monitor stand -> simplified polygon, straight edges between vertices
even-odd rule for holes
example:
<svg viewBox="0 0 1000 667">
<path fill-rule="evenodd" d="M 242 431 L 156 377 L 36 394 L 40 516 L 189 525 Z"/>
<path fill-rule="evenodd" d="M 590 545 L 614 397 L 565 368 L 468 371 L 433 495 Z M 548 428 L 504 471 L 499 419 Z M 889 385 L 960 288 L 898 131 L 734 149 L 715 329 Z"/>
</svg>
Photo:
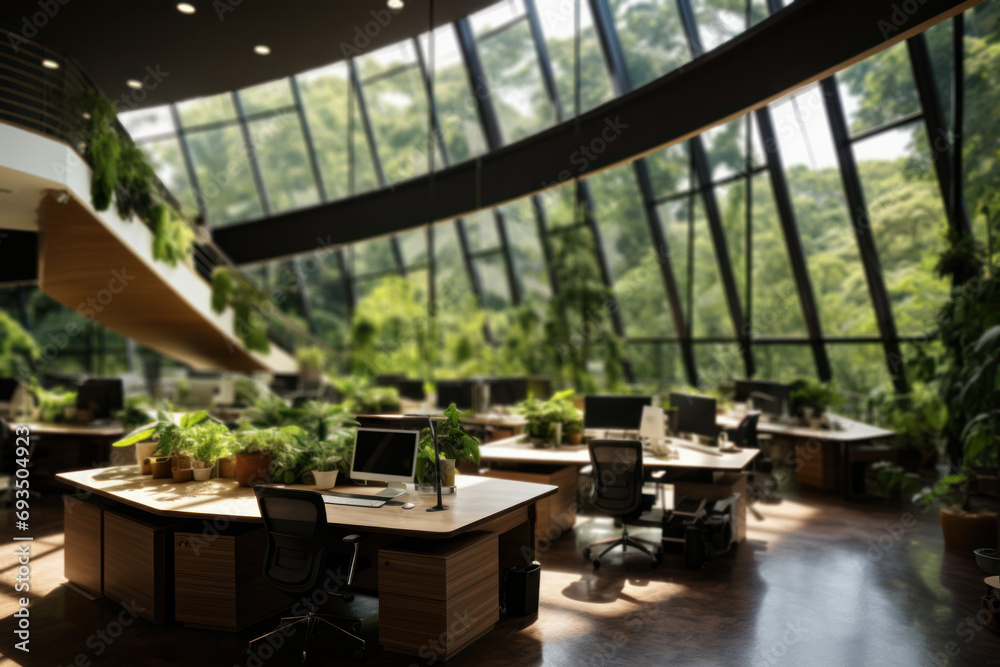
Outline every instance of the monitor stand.
<svg viewBox="0 0 1000 667">
<path fill-rule="evenodd" d="M 387 487 L 373 495 L 380 498 L 393 499 L 398 497 L 406 492 L 405 483 L 399 482 L 390 482 Z"/>
</svg>

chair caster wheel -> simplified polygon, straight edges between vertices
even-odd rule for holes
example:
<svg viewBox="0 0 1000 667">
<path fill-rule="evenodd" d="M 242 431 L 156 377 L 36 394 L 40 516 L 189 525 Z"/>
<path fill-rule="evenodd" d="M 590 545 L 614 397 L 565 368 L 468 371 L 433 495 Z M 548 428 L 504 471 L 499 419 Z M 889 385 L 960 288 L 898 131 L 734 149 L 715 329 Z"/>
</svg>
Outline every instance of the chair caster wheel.
<svg viewBox="0 0 1000 667">
<path fill-rule="evenodd" d="M 599 569 L 600 567 L 600 561 L 596 559 L 593 561 L 593 565 L 594 569 Z"/>
<path fill-rule="evenodd" d="M 364 656 L 363 650 L 357 650 L 353 652 L 353 655 L 354 659 L 359 661 L 363 660 Z"/>
<path fill-rule="evenodd" d="M 590 560 L 591 555 L 591 551 L 589 547 L 583 550 L 583 555 L 585 559 Z"/>
</svg>

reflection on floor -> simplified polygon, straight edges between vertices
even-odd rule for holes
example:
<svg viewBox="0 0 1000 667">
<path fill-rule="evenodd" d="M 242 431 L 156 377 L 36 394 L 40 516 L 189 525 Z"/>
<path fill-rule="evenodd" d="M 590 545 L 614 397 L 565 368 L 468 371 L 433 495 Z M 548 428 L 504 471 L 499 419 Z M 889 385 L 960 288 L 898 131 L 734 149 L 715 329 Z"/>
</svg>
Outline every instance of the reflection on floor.
<svg viewBox="0 0 1000 667">
<path fill-rule="evenodd" d="M 944 552 L 936 515 L 896 506 L 848 504 L 827 496 L 802 496 L 776 505 L 758 505 L 764 520 L 749 519 L 748 540 L 732 555 L 715 560 L 700 572 L 684 571 L 681 555 L 667 555 L 661 568 L 651 569 L 642 555 L 631 553 L 624 564 L 618 551 L 596 572 L 580 555 L 583 544 L 615 534 L 610 518 L 581 516 L 576 527 L 539 554 L 543 567 L 539 617 L 504 619 L 492 633 L 450 661 L 448 665 L 869 665 L 1000 664 L 1000 636 L 977 622 L 984 579 L 970 556 Z M 245 665 L 239 658 L 244 641 L 273 627 L 268 621 L 237 636 L 149 623 L 139 618 L 118 631 L 121 608 L 106 601 L 91 601 L 62 585 L 61 505 L 34 510 L 30 655 L 14 650 L 15 571 L 10 510 L 3 514 L 0 537 L 5 546 L 0 554 L 0 637 L 0 664 L 41 665 L 99 664 L 116 666 Z M 373 665 L 430 665 L 433 659 L 430 649 L 422 660 L 384 652 L 367 662 Z M 321 635 L 316 641 L 327 648 L 323 664 L 337 664 L 350 656 Z M 292 665 L 298 662 L 294 637 L 287 648 L 263 665 Z M 904 513 L 916 515 L 916 526 L 908 519 Z M 654 538 L 653 530 L 636 533 Z"/>
</svg>

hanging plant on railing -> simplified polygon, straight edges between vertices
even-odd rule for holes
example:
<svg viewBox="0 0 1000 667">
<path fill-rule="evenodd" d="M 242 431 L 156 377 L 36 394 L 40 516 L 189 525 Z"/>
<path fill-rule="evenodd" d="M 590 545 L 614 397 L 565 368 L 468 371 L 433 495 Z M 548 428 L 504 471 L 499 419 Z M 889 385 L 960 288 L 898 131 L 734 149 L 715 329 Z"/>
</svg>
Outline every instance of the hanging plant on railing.
<svg viewBox="0 0 1000 667">
<path fill-rule="evenodd" d="M 154 236 L 152 250 L 153 258 L 174 267 L 179 263 L 186 261 L 192 250 L 195 234 L 188 224 L 176 216 L 172 208 L 160 202 L 152 210 L 152 227 Z"/>
<path fill-rule="evenodd" d="M 269 300 L 267 294 L 246 279 L 233 273 L 228 267 L 215 267 L 212 277 L 212 307 L 215 312 L 220 314 L 229 306 L 233 308 L 235 316 L 235 332 L 248 350 L 268 353 L 270 347 L 267 331 L 267 323 L 261 312 Z"/>
<path fill-rule="evenodd" d="M 133 214 L 141 219 L 150 220 L 154 215 L 154 204 L 152 183 L 154 176 L 153 170 L 146 162 L 143 153 L 130 138 L 120 136 L 120 147 L 114 191 L 116 208 L 119 218 L 128 222 Z"/>
<path fill-rule="evenodd" d="M 92 169 L 91 194 L 93 207 L 98 211 L 106 211 L 110 206 L 113 194 L 118 183 L 118 166 L 121 154 L 121 139 L 114 125 L 117 109 L 115 103 L 95 94 L 88 94 L 85 98 L 84 105 L 90 114 L 89 141 L 89 149 Z"/>
</svg>

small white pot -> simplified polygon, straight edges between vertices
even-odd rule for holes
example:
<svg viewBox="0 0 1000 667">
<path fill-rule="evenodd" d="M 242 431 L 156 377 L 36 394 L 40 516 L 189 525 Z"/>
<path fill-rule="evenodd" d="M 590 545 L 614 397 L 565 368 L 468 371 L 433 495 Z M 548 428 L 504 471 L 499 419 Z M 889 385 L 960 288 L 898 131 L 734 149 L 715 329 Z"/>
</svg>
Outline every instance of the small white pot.
<svg viewBox="0 0 1000 667">
<path fill-rule="evenodd" d="M 339 470 L 327 471 L 318 471 L 314 470 L 313 473 L 315 480 L 315 486 L 319 489 L 329 489 L 335 486 Z"/>
<path fill-rule="evenodd" d="M 158 443 L 154 441 L 148 441 L 144 442 L 139 442 L 135 444 L 135 449 L 137 460 L 141 467 L 142 462 L 147 458 L 152 457 L 153 453 Z"/>
<path fill-rule="evenodd" d="M 211 476 L 214 465 L 213 467 L 208 467 L 194 468 L 192 472 L 195 480 L 198 481 L 207 481 Z"/>
</svg>

